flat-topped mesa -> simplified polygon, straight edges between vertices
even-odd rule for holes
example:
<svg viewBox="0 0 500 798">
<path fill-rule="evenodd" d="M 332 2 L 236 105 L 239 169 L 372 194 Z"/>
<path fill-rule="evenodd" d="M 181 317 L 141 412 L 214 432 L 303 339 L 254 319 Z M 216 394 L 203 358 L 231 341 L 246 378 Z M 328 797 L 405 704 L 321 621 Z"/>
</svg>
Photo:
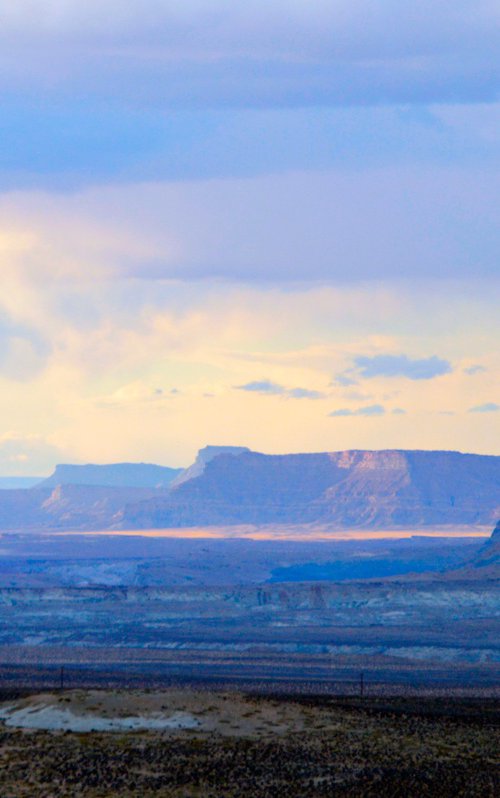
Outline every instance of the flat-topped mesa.
<svg viewBox="0 0 500 798">
<path fill-rule="evenodd" d="M 91 464 L 80 465 L 70 464 L 59 464 L 52 475 L 38 484 L 37 488 L 53 488 L 59 485 L 99 486 L 123 488 L 149 488 L 153 489 L 166 488 L 183 470 L 146 463 L 114 463 L 105 465 Z"/>
<path fill-rule="evenodd" d="M 492 527 L 500 515 L 500 457 L 441 451 L 359 450 L 338 452 L 270 455 L 258 453 L 244 447 L 210 446 L 201 450 L 193 466 L 183 471 L 149 464 L 75 465 L 59 466 L 52 477 L 32 488 L 0 491 L 0 530 L 55 529 L 133 529 L 247 524 L 260 525 L 306 525 L 345 529 L 420 529 L 431 527 Z"/>
<path fill-rule="evenodd" d="M 168 495 L 127 506 L 119 522 L 121 526 L 166 527 L 252 524 L 327 524 L 335 528 L 416 528 L 444 525 L 483 525 L 492 523 L 499 513 L 500 457 L 443 451 L 365 450 L 308 454 L 267 455 L 239 448 L 207 447 L 194 465 L 172 484 Z"/>
</svg>

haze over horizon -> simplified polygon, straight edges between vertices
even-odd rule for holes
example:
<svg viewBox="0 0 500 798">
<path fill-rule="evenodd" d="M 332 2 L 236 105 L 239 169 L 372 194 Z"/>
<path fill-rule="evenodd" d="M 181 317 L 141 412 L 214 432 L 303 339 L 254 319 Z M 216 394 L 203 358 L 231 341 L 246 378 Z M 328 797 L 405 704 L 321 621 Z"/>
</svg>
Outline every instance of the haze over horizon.
<svg viewBox="0 0 500 798">
<path fill-rule="evenodd" d="M 236 3 L 158 0 L 148 4 L 65 0 L 0 0 L 0 242 L 1 264 L 0 321 L 0 476 L 49 474 L 56 463 L 144 461 L 174 466 L 188 465 L 204 443 L 235 444 L 273 453 L 337 451 L 345 449 L 440 449 L 500 455 L 500 393 L 498 223 L 499 108 L 498 87 L 499 8 L 491 2 L 421 2 L 416 8 L 387 0 L 383 4 L 311 1 Z"/>
</svg>

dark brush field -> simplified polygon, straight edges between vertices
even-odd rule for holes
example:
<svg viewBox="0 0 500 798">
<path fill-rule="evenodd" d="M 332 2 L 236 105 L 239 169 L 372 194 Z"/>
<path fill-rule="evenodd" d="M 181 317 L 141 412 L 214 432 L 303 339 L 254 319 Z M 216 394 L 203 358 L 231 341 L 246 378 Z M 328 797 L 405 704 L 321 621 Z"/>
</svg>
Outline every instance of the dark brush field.
<svg viewBox="0 0 500 798">
<path fill-rule="evenodd" d="M 253 695 L 185 692 L 175 694 L 175 700 L 203 719 L 200 729 L 117 733 L 41 731 L 0 728 L 0 793 L 3 798 L 230 798 L 257 798 L 347 796 L 363 798 L 420 798 L 425 795 L 440 798 L 493 798 L 499 794 L 500 703 L 492 701 L 450 698 L 335 698 L 320 696 Z M 91 695 L 94 711 L 105 706 L 113 698 L 123 700 L 125 713 L 142 700 L 168 704 L 169 693 L 100 692 Z M 24 699 L 20 693 L 3 692 L 1 705 Z M 82 693 L 69 697 L 64 693 L 51 699 L 61 704 L 82 699 Z"/>
</svg>

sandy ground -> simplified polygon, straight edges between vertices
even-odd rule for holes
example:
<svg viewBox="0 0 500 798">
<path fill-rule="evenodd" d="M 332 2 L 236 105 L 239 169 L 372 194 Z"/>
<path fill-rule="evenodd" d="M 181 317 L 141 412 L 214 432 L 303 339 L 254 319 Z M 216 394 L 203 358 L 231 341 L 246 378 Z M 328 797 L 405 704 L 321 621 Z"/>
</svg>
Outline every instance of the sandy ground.
<svg viewBox="0 0 500 798">
<path fill-rule="evenodd" d="M 195 730 L 200 733 L 250 737 L 260 736 L 267 731 L 273 734 L 283 734 L 292 729 L 301 730 L 310 722 L 308 710 L 301 707 L 270 702 L 257 704 L 251 699 L 235 693 L 215 693 L 185 689 L 151 690 L 150 691 L 134 690 L 75 690 L 34 695 L 0 706 L 0 722 L 11 728 L 78 732 L 144 730 L 168 731 Z"/>
<path fill-rule="evenodd" d="M 463 537 L 486 538 L 491 535 L 491 526 L 459 526 L 445 525 L 436 527 L 376 529 L 335 529 L 328 525 L 306 524 L 302 525 L 284 524 L 286 525 L 272 524 L 268 525 L 244 525 L 148 529 L 116 530 L 110 529 L 87 531 L 80 530 L 59 532 L 46 532 L 51 536 L 83 535 L 124 536 L 164 538 L 207 539 L 243 539 L 269 541 L 280 540 L 303 542 L 355 540 L 409 539 L 415 536 L 438 538 L 459 538 Z"/>
</svg>

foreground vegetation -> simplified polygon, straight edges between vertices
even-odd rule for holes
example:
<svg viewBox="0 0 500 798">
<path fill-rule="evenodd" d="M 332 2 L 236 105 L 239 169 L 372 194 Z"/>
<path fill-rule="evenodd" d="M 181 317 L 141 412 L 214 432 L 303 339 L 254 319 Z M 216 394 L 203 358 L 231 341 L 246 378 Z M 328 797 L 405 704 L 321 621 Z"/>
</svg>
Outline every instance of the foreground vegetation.
<svg viewBox="0 0 500 798">
<path fill-rule="evenodd" d="M 0 795 L 4 798 L 150 798 L 242 798 L 349 796 L 404 798 L 493 796 L 500 795 L 498 705 L 491 701 L 455 699 L 333 699 L 326 697 L 252 697 L 246 697 L 239 731 L 236 723 L 226 733 L 223 724 L 211 731 L 102 733 L 35 732 L 4 728 L 0 729 Z M 278 715 L 288 721 L 286 729 L 274 725 Z M 244 725 L 254 715 L 256 723 Z"/>
</svg>

